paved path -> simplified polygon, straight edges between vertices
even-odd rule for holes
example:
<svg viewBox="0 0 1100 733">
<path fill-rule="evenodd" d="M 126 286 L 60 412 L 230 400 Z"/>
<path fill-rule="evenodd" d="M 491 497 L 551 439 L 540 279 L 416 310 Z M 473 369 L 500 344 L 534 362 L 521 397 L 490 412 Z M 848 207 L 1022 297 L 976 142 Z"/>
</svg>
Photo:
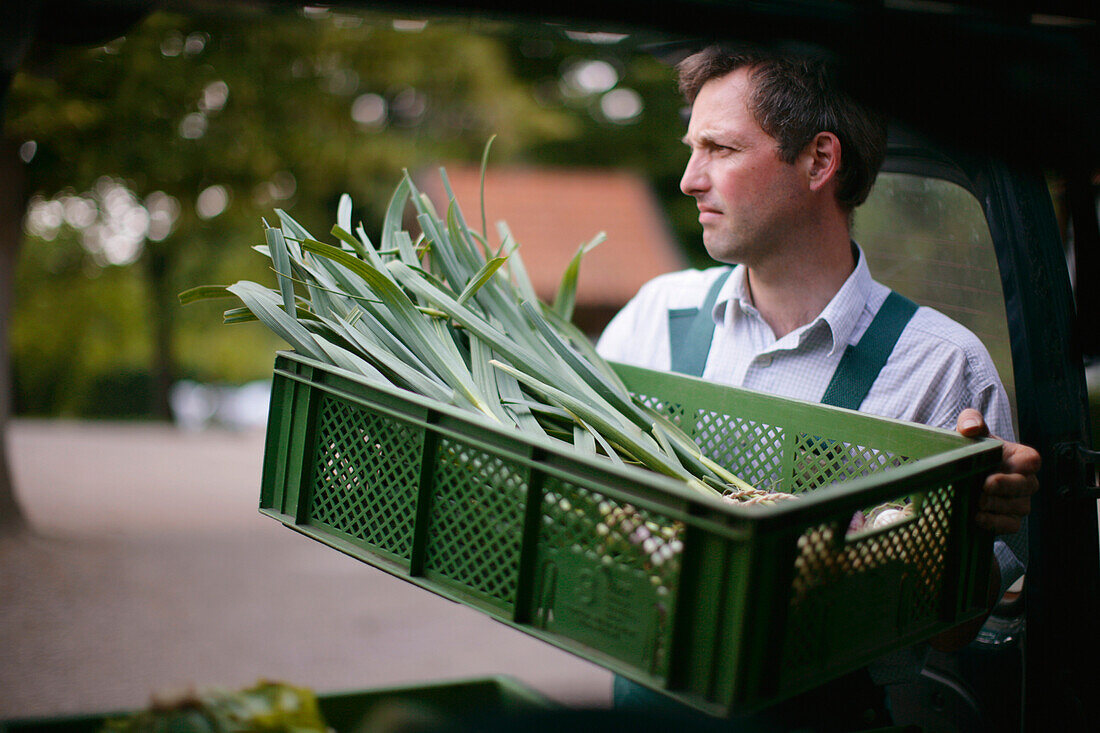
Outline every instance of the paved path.
<svg viewBox="0 0 1100 733">
<path fill-rule="evenodd" d="M 244 686 L 264 677 L 330 691 L 508 673 L 565 704 L 605 706 L 609 700 L 610 674 L 605 670 L 327 548 L 259 515 L 256 510 L 263 439 L 259 432 L 185 432 L 163 425 L 21 420 L 12 424 L 8 445 L 19 493 L 37 531 L 33 537 L 0 539 L 0 718 L 144 707 L 152 694 L 213 685 Z"/>
</svg>

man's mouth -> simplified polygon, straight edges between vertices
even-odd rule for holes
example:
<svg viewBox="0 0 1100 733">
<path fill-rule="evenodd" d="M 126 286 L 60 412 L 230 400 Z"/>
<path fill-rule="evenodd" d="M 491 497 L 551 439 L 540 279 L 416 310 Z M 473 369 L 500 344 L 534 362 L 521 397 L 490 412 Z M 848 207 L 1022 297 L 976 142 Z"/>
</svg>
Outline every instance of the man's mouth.
<svg viewBox="0 0 1100 733">
<path fill-rule="evenodd" d="M 701 204 L 698 206 L 700 222 L 710 221 L 720 217 L 722 213 L 718 210 Z"/>
</svg>

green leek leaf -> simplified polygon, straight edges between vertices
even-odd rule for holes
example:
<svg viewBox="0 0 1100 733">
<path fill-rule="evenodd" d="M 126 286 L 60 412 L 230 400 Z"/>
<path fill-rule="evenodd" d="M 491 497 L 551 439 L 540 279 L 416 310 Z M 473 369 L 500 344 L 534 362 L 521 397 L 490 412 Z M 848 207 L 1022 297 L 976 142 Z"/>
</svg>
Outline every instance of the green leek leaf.
<svg viewBox="0 0 1100 733">
<path fill-rule="evenodd" d="M 326 362 L 324 353 L 317 344 L 312 335 L 293 317 L 279 307 L 278 300 L 272 291 L 253 282 L 243 281 L 231 285 L 228 289 L 239 298 L 254 315 L 301 354 Z M 295 306 L 291 303 L 292 312 L 296 312 Z"/>
<path fill-rule="evenodd" d="M 488 160 L 491 147 L 496 137 L 496 134 L 490 136 L 483 150 L 481 160 L 479 181 L 480 197 L 480 204 L 482 228 L 482 242 L 487 245 L 487 225 L 485 203 L 485 182 Z"/>
<path fill-rule="evenodd" d="M 217 285 L 207 285 L 203 286 L 198 286 L 185 290 L 178 295 L 178 297 L 182 305 L 186 305 L 203 300 L 226 298 L 235 297 L 225 286 Z"/>
<path fill-rule="evenodd" d="M 582 256 L 606 240 L 606 234 L 601 232 L 588 242 L 580 246 L 564 272 L 553 304 L 552 308 L 563 320 L 570 321 L 574 311 L 580 264 Z"/>
<path fill-rule="evenodd" d="M 275 228 L 267 228 L 265 233 L 277 274 L 278 282 L 283 301 L 285 312 L 293 317 L 295 312 L 293 284 L 289 277 L 291 268 L 289 255 L 283 232 Z"/>
<path fill-rule="evenodd" d="M 337 225 L 345 231 L 352 232 L 352 201 L 349 195 L 345 193 L 339 199 L 337 214 Z"/>
<path fill-rule="evenodd" d="M 506 258 L 498 257 L 488 261 L 467 285 L 463 291 L 458 297 L 457 302 L 463 304 L 479 290 L 496 272 L 506 261 Z"/>
</svg>

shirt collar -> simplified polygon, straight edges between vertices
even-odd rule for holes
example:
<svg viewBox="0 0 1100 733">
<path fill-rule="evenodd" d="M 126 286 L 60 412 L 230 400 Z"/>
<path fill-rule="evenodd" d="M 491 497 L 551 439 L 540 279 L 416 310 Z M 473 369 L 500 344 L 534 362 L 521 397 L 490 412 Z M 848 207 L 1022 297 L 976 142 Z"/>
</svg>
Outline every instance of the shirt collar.
<svg viewBox="0 0 1100 733">
<path fill-rule="evenodd" d="M 756 313 L 756 309 L 752 303 L 747 284 L 747 269 L 742 265 L 736 265 L 720 291 L 712 315 L 716 324 L 721 324 L 734 314 L 727 311 L 727 303 L 736 302 L 743 313 Z"/>
<path fill-rule="evenodd" d="M 833 354 L 838 349 L 846 348 L 871 294 L 873 283 L 865 257 L 860 247 L 852 242 L 853 251 L 856 256 L 856 267 L 837 293 L 827 305 L 818 318 L 828 324 L 832 337 L 833 343 L 829 353 Z"/>
<path fill-rule="evenodd" d="M 810 323 L 797 330 L 803 339 L 819 322 L 825 324 L 832 338 L 831 355 L 839 348 L 846 348 L 871 293 L 873 282 L 862 249 L 853 241 L 852 246 L 856 259 L 856 266 L 840 289 L 819 315 Z M 751 299 L 747 284 L 747 269 L 742 265 L 737 265 L 721 290 L 712 314 L 715 322 L 721 324 L 734 314 L 727 311 L 727 304 L 733 301 L 737 303 L 741 312 L 747 314 L 757 313 Z"/>
</svg>

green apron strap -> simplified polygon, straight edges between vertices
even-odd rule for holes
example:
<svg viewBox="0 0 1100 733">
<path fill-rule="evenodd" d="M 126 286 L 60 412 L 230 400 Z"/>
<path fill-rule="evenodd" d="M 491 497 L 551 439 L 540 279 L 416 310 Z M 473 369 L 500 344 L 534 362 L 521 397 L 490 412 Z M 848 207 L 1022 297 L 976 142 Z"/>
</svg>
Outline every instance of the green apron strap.
<svg viewBox="0 0 1100 733">
<path fill-rule="evenodd" d="M 858 343 L 847 347 L 821 400 L 822 403 L 854 410 L 858 410 L 893 350 L 902 332 L 918 308 L 917 304 L 892 290 Z"/>
<path fill-rule="evenodd" d="M 715 326 L 712 315 L 720 291 L 732 271 L 731 267 L 721 274 L 711 286 L 701 307 L 669 310 L 668 319 L 670 345 L 671 371 L 701 377 L 703 373 L 711 345 Z"/>
<path fill-rule="evenodd" d="M 917 304 L 892 290 L 858 343 L 847 347 L 821 401 L 825 404 L 858 410 L 893 350 L 899 337 L 918 308 Z M 712 313 L 720 290 L 731 273 L 731 269 L 720 275 L 712 285 L 701 307 L 671 310 L 668 314 L 670 343 L 671 371 L 701 377 L 708 357 L 715 326 Z"/>
</svg>

